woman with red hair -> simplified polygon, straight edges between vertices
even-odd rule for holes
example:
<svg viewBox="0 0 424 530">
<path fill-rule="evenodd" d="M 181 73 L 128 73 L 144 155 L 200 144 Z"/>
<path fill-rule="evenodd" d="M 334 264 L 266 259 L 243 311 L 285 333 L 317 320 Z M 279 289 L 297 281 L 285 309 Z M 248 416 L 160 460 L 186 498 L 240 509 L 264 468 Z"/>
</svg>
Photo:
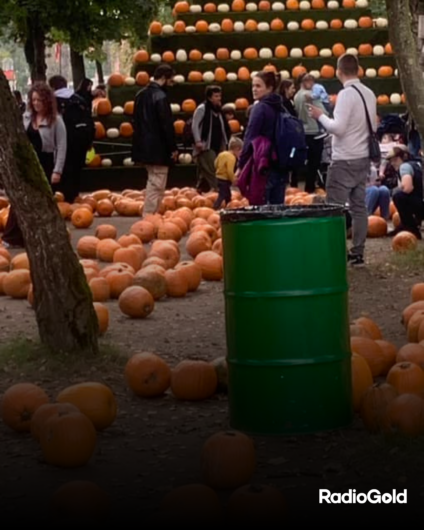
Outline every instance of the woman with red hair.
<svg viewBox="0 0 424 530">
<path fill-rule="evenodd" d="M 66 156 L 67 141 L 65 125 L 57 110 L 56 100 L 52 90 L 45 82 L 37 82 L 31 88 L 28 94 L 28 109 L 23 116 L 24 127 L 31 143 L 38 157 L 41 166 L 53 190 L 55 184 L 60 182 Z M 3 244 L 6 248 L 13 247 L 17 248 L 24 247 L 23 236 L 12 208 L 10 208 L 8 218 L 2 240 Z"/>
</svg>

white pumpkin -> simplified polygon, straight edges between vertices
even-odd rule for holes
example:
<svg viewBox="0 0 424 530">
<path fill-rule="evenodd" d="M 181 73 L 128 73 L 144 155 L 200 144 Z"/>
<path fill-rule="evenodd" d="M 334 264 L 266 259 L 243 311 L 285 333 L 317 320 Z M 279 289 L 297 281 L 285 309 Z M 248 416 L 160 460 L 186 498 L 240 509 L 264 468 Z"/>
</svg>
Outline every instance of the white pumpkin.
<svg viewBox="0 0 424 530">
<path fill-rule="evenodd" d="M 373 48 L 373 54 L 377 56 L 381 56 L 385 54 L 385 50 L 383 46 L 381 45 L 375 45 Z"/>
<path fill-rule="evenodd" d="M 238 22 L 235 22 L 233 28 L 235 33 L 236 32 L 243 32 L 244 30 L 244 23 L 240 21 L 236 21 Z"/>
<path fill-rule="evenodd" d="M 238 77 L 236 73 L 234 73 L 230 72 L 232 73 L 227 73 L 227 81 L 233 82 L 237 81 Z"/>
<path fill-rule="evenodd" d="M 387 27 L 388 26 L 388 22 L 387 18 L 380 17 L 376 19 L 375 22 L 376 27 L 383 28 Z"/>
<path fill-rule="evenodd" d="M 258 7 L 257 4 L 253 3 L 254 2 L 249 2 L 246 6 L 246 11 L 250 12 L 254 12 L 257 11 Z"/>
<path fill-rule="evenodd" d="M 365 71 L 365 76 L 371 78 L 373 78 L 377 76 L 377 72 L 376 69 L 372 68 L 367 68 Z"/>
<path fill-rule="evenodd" d="M 287 25 L 287 30 L 291 31 L 295 31 L 299 29 L 299 23 L 295 21 L 290 21 Z"/>
<path fill-rule="evenodd" d="M 124 166 L 133 166 L 134 164 L 133 160 L 129 157 L 127 159 L 126 157 L 123 161 Z"/>
<path fill-rule="evenodd" d="M 101 164 L 104 167 L 108 167 L 112 166 L 112 160 L 108 158 L 104 158 L 106 159 L 102 159 Z"/>
<path fill-rule="evenodd" d="M 187 25 L 189 26 L 186 26 L 185 31 L 187 33 L 195 33 L 196 31 L 196 30 L 195 26 L 191 25 Z"/>
<path fill-rule="evenodd" d="M 181 108 L 179 104 L 173 103 L 171 105 L 171 110 L 173 114 L 179 113 L 181 110 Z"/>
<path fill-rule="evenodd" d="M 236 106 L 234 102 L 228 102 L 230 103 L 226 103 L 225 106 L 226 108 L 230 108 L 234 110 L 236 110 Z"/>
<path fill-rule="evenodd" d="M 273 51 L 269 48 L 261 48 L 259 51 L 259 57 L 263 59 L 271 59 L 273 56 Z"/>
<path fill-rule="evenodd" d="M 369 4 L 368 1 L 369 0 L 356 0 L 356 7 L 359 8 L 367 8 Z"/>
<path fill-rule="evenodd" d="M 179 163 L 184 164 L 186 165 L 191 163 L 192 161 L 192 155 L 189 153 L 181 153 L 178 158 L 179 162 Z"/>
<path fill-rule="evenodd" d="M 230 6 L 227 4 L 221 3 L 223 4 L 219 4 L 217 7 L 218 12 L 223 13 L 228 13 L 230 10 Z"/>
<path fill-rule="evenodd" d="M 395 69 L 394 71 L 394 75 L 397 77 L 399 74 L 398 69 Z M 424 73 L 423 74 L 424 76 Z"/>
<path fill-rule="evenodd" d="M 291 77 L 291 75 L 289 71 L 287 70 L 283 70 L 279 72 L 280 74 L 281 79 L 290 79 Z"/>
<path fill-rule="evenodd" d="M 281 2 L 274 2 L 272 5 L 272 10 L 275 11 L 284 11 L 285 9 L 285 5 Z"/>
<path fill-rule="evenodd" d="M 292 48 L 290 51 L 290 57 L 295 58 L 300 58 L 303 56 L 303 52 L 301 48 Z"/>
<path fill-rule="evenodd" d="M 106 132 L 107 137 L 110 138 L 114 139 L 119 137 L 120 134 L 118 129 L 116 128 L 109 128 Z"/>
<path fill-rule="evenodd" d="M 319 30 L 323 30 L 328 29 L 329 25 L 327 21 L 321 20 L 322 21 L 317 21 L 315 27 Z"/>
<path fill-rule="evenodd" d="M 259 22 L 258 27 L 258 31 L 269 31 L 270 29 L 270 24 L 267 22 Z"/>
<path fill-rule="evenodd" d="M 210 52 L 208 52 L 203 55 L 203 60 L 208 61 L 214 61 L 216 58 L 214 54 Z"/>
<path fill-rule="evenodd" d="M 355 29 L 358 27 L 358 23 L 356 20 L 352 19 L 346 19 L 344 22 L 344 27 L 347 29 Z"/>
<path fill-rule="evenodd" d="M 256 76 L 258 72 L 256 71 L 252 71 L 250 74 L 251 79 L 252 79 Z"/>
<path fill-rule="evenodd" d="M 169 35 L 174 33 L 174 28 L 173 26 L 169 24 L 165 24 L 162 28 L 162 33 L 165 35 Z"/>
<path fill-rule="evenodd" d="M 151 61 L 156 63 L 160 63 L 162 60 L 161 54 L 155 53 L 151 55 Z"/>
<path fill-rule="evenodd" d="M 327 8 L 330 9 L 339 9 L 339 2 L 335 0 L 330 0 L 327 4 Z"/>
<path fill-rule="evenodd" d="M 190 6 L 190 11 L 191 13 L 195 13 L 197 14 L 202 12 L 202 7 L 203 6 L 194 4 Z"/>
<path fill-rule="evenodd" d="M 214 72 L 210 71 L 207 71 L 203 73 L 203 78 L 204 82 L 209 83 L 213 82 L 215 78 L 215 76 Z"/>
<path fill-rule="evenodd" d="M 320 57 L 323 57 L 328 58 L 332 56 L 332 50 L 329 48 L 322 48 L 319 52 Z"/>
<path fill-rule="evenodd" d="M 312 70 L 308 73 L 311 75 L 316 79 L 319 79 L 321 75 L 319 70 Z"/>
<path fill-rule="evenodd" d="M 124 114 L 124 108 L 121 106 L 115 106 L 114 108 L 113 106 L 112 112 L 113 114 L 120 115 Z"/>
<path fill-rule="evenodd" d="M 357 56 L 358 54 L 358 49 L 353 47 L 346 49 L 346 54 L 353 55 Z"/>
<path fill-rule="evenodd" d="M 184 62 L 188 60 L 188 56 L 186 51 L 183 49 L 179 49 L 176 53 L 176 60 L 180 62 Z"/>
<path fill-rule="evenodd" d="M 221 27 L 220 24 L 216 23 L 211 23 L 209 26 L 209 32 L 216 33 L 221 31 Z"/>
<path fill-rule="evenodd" d="M 232 52 L 231 50 L 230 56 L 232 60 L 241 60 L 242 56 L 242 53 L 238 50 L 233 50 Z"/>
<path fill-rule="evenodd" d="M 398 105 L 401 104 L 401 95 L 398 93 L 392 93 L 390 96 L 390 103 L 394 105 Z"/>
<path fill-rule="evenodd" d="M 178 84 L 184 83 L 185 81 L 185 77 L 182 75 L 179 74 L 174 77 L 174 82 Z"/>
<path fill-rule="evenodd" d="M 130 77 L 126 77 L 125 81 L 125 85 L 128 86 L 134 86 L 136 83 L 136 81 L 134 77 L 128 76 Z"/>
<path fill-rule="evenodd" d="M 305 0 L 302 0 L 299 5 L 299 9 L 302 10 L 307 10 L 311 9 L 311 5 L 309 1 Z"/>
</svg>

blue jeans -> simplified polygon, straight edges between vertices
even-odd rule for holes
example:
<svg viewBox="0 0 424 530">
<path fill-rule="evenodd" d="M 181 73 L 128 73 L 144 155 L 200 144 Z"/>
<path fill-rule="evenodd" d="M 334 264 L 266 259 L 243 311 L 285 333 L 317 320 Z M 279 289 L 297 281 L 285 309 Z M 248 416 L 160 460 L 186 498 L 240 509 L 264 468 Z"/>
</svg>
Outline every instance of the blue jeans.
<svg viewBox="0 0 424 530">
<path fill-rule="evenodd" d="M 266 204 L 284 204 L 285 199 L 286 183 L 287 185 L 288 175 L 282 172 L 271 170 L 268 176 L 266 186 L 265 194 L 266 200 Z"/>
<path fill-rule="evenodd" d="M 366 203 L 368 215 L 373 215 L 378 206 L 380 209 L 380 214 L 384 219 L 388 220 L 390 216 L 390 199 L 391 201 L 390 190 L 386 186 L 382 185 L 383 186 L 370 186 L 366 188 Z"/>
</svg>

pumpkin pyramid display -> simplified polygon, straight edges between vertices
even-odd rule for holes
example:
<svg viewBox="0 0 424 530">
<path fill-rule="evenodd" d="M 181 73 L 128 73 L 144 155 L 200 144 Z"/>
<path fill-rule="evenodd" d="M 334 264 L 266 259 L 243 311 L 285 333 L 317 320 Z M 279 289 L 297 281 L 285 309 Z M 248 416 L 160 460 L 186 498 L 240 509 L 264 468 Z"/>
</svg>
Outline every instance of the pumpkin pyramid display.
<svg viewBox="0 0 424 530">
<path fill-rule="evenodd" d="M 148 84 L 155 69 L 161 62 L 170 63 L 177 73 L 175 86 L 169 89 L 180 153 L 179 162 L 173 171 L 191 171 L 193 185 L 195 176 L 191 155 L 191 147 L 183 144 L 184 125 L 204 98 L 205 87 L 211 83 L 223 86 L 223 103 L 233 107 L 236 116 L 229 124 L 234 134 L 240 133 L 246 121 L 246 110 L 252 102 L 251 79 L 253 73 L 266 68 L 281 73 L 282 78 L 295 78 L 305 71 L 312 73 L 334 99 L 342 87 L 336 76 L 336 65 L 338 57 L 346 52 L 357 54 L 360 64 L 362 81 L 375 92 L 378 98 L 378 111 L 380 115 L 403 111 L 405 103 L 396 69 L 396 61 L 390 44 L 386 19 L 381 17 L 374 19 L 367 0 L 316 0 L 306 1 L 288 0 L 284 2 L 231 0 L 194 0 L 175 2 L 173 24 L 151 23 L 148 47 L 135 53 L 131 75 L 113 74 L 108 81 L 108 98 L 97 102 L 95 109 L 97 124 L 97 150 L 101 154 L 103 141 L 109 158 L 102 161 L 100 155 L 91 165 L 131 165 L 130 155 L 120 154 L 131 142 L 134 101 L 137 92 Z M 109 155 L 117 145 L 116 155 Z"/>
</svg>

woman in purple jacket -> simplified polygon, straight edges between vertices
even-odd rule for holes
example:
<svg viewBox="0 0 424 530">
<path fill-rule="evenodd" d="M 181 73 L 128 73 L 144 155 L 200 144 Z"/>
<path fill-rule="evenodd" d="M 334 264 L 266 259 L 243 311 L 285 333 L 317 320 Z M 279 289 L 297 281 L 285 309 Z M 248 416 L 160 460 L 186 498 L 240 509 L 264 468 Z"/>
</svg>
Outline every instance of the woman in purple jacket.
<svg viewBox="0 0 424 530">
<path fill-rule="evenodd" d="M 256 139 L 261 137 L 268 139 L 271 143 L 271 147 L 275 145 L 274 130 L 278 113 L 282 108 L 282 98 L 278 92 L 280 81 L 279 76 L 272 72 L 263 71 L 256 74 L 252 81 L 252 93 L 255 103 L 252 107 L 245 133 L 243 150 L 240 156 L 239 163 L 239 172 L 242 170 L 252 156 L 252 145 Z M 267 175 L 265 190 L 264 204 L 283 204 L 285 197 L 285 190 L 288 179 L 288 175 L 283 173 L 279 170 L 273 168 L 272 160 L 270 162 L 270 168 Z"/>
</svg>

